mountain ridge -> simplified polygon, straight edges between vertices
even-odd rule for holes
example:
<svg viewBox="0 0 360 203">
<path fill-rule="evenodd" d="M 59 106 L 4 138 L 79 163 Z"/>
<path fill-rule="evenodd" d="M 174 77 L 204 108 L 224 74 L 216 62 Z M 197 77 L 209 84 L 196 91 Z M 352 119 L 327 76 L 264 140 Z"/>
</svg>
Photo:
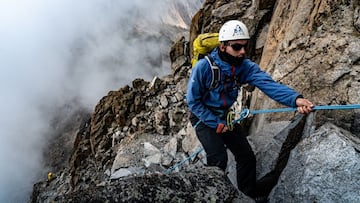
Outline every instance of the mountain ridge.
<svg viewBox="0 0 360 203">
<path fill-rule="evenodd" d="M 186 164 L 183 169 L 169 175 L 159 175 L 165 167 L 169 167 L 191 154 L 200 147 L 192 128 L 187 121 L 187 108 L 184 99 L 188 75 L 191 68 L 188 63 L 189 56 L 184 56 L 186 42 L 185 37 L 173 45 L 171 52 L 173 73 L 160 78 L 156 77 L 150 82 L 136 78 L 131 84 L 121 88 L 117 91 L 111 91 L 101 99 L 84 128 L 77 133 L 73 151 L 68 167 L 49 181 L 40 182 L 35 185 L 31 202 L 44 202 L 53 200 L 87 202 L 89 197 L 118 202 L 127 201 L 154 200 L 155 191 L 171 191 L 169 187 L 155 184 L 164 181 L 169 181 L 178 186 L 177 190 L 185 193 L 189 199 L 178 193 L 156 200 L 161 201 L 178 200 L 197 201 L 223 200 L 247 202 L 254 201 L 236 192 L 227 193 L 223 191 L 236 191 L 223 173 L 212 168 L 203 168 L 206 162 L 204 152 Z M 359 5 L 354 1 L 334 3 L 324 0 L 315 2 L 307 1 L 300 4 L 294 1 L 267 1 L 265 5 L 253 5 L 250 0 L 229 3 L 225 1 L 206 1 L 203 8 L 193 17 L 189 40 L 190 44 L 197 33 L 215 30 L 226 20 L 232 18 L 240 18 L 248 23 L 251 35 L 266 36 L 264 46 L 255 46 L 255 42 L 250 42 L 251 58 L 261 61 L 276 78 L 281 75 L 281 81 L 286 81 L 298 88 L 307 90 L 303 93 L 313 96 L 314 101 L 321 104 L 323 100 L 335 102 L 345 99 L 345 103 L 356 103 L 360 97 L 356 92 L 359 87 L 359 67 L 358 60 L 360 47 L 355 44 L 359 32 L 354 25 L 350 31 L 331 34 L 332 38 L 321 38 L 317 36 L 325 35 L 328 24 L 332 19 L 344 12 L 358 13 Z M 320 159 L 326 160 L 329 165 L 336 163 L 349 163 L 355 166 L 358 159 L 353 147 L 346 147 L 346 151 L 342 152 L 340 147 L 330 153 L 347 153 L 349 157 L 337 156 L 330 160 L 320 153 L 309 156 L 303 149 L 312 145 L 311 152 L 321 148 L 341 145 L 354 146 L 348 141 L 339 142 L 338 137 L 354 133 L 355 137 L 359 137 L 356 127 L 360 125 L 357 118 L 358 110 L 342 112 L 316 112 L 308 117 L 300 117 L 289 114 L 272 115 L 265 117 L 248 118 L 252 121 L 249 137 L 257 156 L 269 154 L 268 160 L 263 160 L 257 174 L 266 174 L 262 178 L 269 178 L 276 183 L 264 191 L 271 201 L 328 201 L 321 189 L 314 193 L 310 193 L 315 188 L 324 188 L 320 181 L 316 186 L 306 184 L 307 180 L 318 177 L 325 181 L 330 173 L 343 174 L 344 170 L 348 170 L 351 176 L 355 176 L 359 168 L 350 169 L 338 164 L 339 170 L 330 172 L 315 163 L 304 164 L 295 160 Z M 326 72 L 328 77 L 334 79 L 331 87 L 334 91 L 327 95 L 314 95 L 323 86 L 310 83 L 302 83 L 296 76 L 307 81 L 316 81 L 318 75 L 306 75 L 310 70 L 307 63 L 303 63 L 304 68 L 296 70 L 291 68 L 300 66 L 292 63 L 302 61 L 295 57 L 304 55 L 312 64 L 317 64 L 316 55 L 322 55 L 324 46 L 332 54 L 328 57 L 321 57 L 322 63 L 330 63 L 327 59 L 339 55 L 339 50 L 347 54 L 337 61 L 332 61 L 334 67 L 345 67 L 344 72 Z M 348 175 L 344 174 L 344 180 L 327 181 L 327 190 L 333 191 L 332 201 L 343 201 L 341 194 L 336 194 L 336 190 L 347 190 L 352 197 L 346 200 L 360 200 L 359 186 L 343 184 L 339 188 L 335 181 L 345 182 Z M 287 27 L 287 31 L 278 36 L 269 34 L 275 33 L 277 27 L 286 26 L 289 18 L 284 18 L 280 14 L 297 18 L 305 13 L 317 20 L 311 27 L 313 34 L 308 32 L 309 26 L 305 23 L 300 27 Z M 202 172 L 209 175 L 216 183 L 217 188 L 208 187 L 202 194 L 217 194 L 213 196 L 198 197 L 194 188 L 188 188 L 180 181 L 203 180 L 210 184 Z M 243 98 L 251 100 L 251 108 L 257 109 L 278 107 L 278 105 L 264 99 L 260 92 L 247 92 L 243 90 Z M 119 181 L 119 185 L 128 183 L 134 180 L 150 193 L 142 192 L 140 188 L 123 188 L 116 192 L 112 189 L 115 182 Z M 339 19 L 340 24 L 345 24 L 346 29 L 350 29 L 355 18 L 347 14 L 347 18 Z M 130 175 L 120 175 L 110 180 L 110 176 L 122 169 L 130 171 Z M 292 177 L 302 176 L 292 188 L 287 180 Z M 246 5 L 246 9 L 234 12 L 234 5 Z M 265 130 L 275 127 L 282 130 L 273 134 Z M 146 163 L 160 167 L 146 171 Z M 321 171 L 321 174 L 309 174 L 300 176 L 307 171 Z M 115 195 L 132 189 L 132 193 L 127 196 Z M 312 5 L 323 9 L 307 10 L 315 7 L 300 7 L 304 4 Z M 331 100 L 332 94 L 339 95 L 338 100 Z M 268 34 L 263 35 L 258 34 L 266 31 L 265 25 L 268 25 Z M 323 40 L 319 44 L 313 43 L 317 39 Z M 329 120 L 339 126 L 328 125 Z M 289 122 L 296 126 L 291 131 Z M 333 39 L 347 37 L 337 42 Z M 284 60 L 283 55 L 294 60 Z M 291 143 L 290 149 L 282 150 Z M 297 153 L 290 156 L 293 148 Z M 149 183 L 146 178 L 157 181 Z M 273 13 L 271 20 L 266 15 Z M 351 72 L 346 71 L 348 66 L 352 68 Z M 297 30 L 299 34 L 294 34 L 292 29 Z M 288 161 L 293 167 L 286 167 Z M 336 49 L 328 45 L 332 42 Z M 347 86 L 338 83 L 342 80 Z M 194 172 L 187 173 L 188 168 Z M 227 200 L 223 195 L 229 195 Z M 294 156 L 301 157 L 293 160 Z M 178 175 L 183 178 L 177 180 Z"/>
</svg>

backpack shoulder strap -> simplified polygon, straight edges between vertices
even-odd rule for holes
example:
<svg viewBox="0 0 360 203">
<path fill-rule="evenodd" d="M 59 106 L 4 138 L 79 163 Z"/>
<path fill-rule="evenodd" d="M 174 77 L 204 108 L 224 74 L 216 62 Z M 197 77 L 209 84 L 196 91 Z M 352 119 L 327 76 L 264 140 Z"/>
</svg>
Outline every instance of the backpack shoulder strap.
<svg viewBox="0 0 360 203">
<path fill-rule="evenodd" d="M 220 71 L 219 67 L 216 65 L 211 57 L 207 55 L 206 57 L 205 55 L 206 60 L 207 60 L 211 67 L 212 75 L 212 79 L 210 85 L 209 90 L 213 89 L 217 87 L 219 83 L 221 78 Z"/>
</svg>

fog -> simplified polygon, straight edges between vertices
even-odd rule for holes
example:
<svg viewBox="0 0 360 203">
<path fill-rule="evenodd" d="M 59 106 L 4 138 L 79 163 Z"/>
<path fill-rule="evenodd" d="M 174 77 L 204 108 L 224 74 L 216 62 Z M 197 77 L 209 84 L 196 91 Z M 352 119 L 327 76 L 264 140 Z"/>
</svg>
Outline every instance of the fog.
<svg viewBox="0 0 360 203">
<path fill-rule="evenodd" d="M 156 75 L 162 75 L 170 72 L 169 65 L 160 53 L 169 44 L 160 44 L 160 42 L 169 43 L 165 40 L 150 41 L 143 35 L 152 34 L 162 37 L 158 32 L 168 11 L 169 2 L 189 2 L 193 0 L 159 1 L 138 0 L 126 1 L 102 0 L 55 0 L 51 1 L 39 0 L 0 0 L 0 91 L 1 95 L 0 106 L 0 160 L 1 164 L 0 173 L 0 202 L 27 202 L 33 186 L 43 171 L 42 154 L 54 109 L 74 101 L 82 107 L 91 110 L 95 107 L 96 103 L 111 90 L 116 90 L 138 77 L 149 80 Z M 182 27 L 187 23 L 172 19 L 172 23 Z M 158 61 L 155 67 L 149 61 Z M 199 6 L 199 2 L 190 4 Z M 134 39 L 134 34 L 140 37 Z"/>
</svg>

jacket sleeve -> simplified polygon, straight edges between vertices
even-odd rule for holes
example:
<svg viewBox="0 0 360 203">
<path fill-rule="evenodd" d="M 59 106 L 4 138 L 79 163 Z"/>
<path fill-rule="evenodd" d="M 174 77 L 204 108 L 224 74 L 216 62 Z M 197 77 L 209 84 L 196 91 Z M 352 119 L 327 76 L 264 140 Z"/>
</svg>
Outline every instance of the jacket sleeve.
<svg viewBox="0 0 360 203">
<path fill-rule="evenodd" d="M 254 63 L 251 63 L 251 65 L 249 69 L 249 73 L 247 79 L 248 83 L 257 87 L 269 97 L 274 100 L 284 105 L 291 107 L 296 107 L 296 100 L 298 97 L 302 97 L 302 95 L 301 95 L 294 90 L 287 86 L 279 83 L 273 80 L 270 75 L 260 69 L 258 65 Z"/>
<path fill-rule="evenodd" d="M 206 125 L 210 127 L 215 129 L 219 123 L 226 123 L 222 120 L 216 116 L 205 106 L 203 102 L 203 98 L 209 86 L 210 86 L 212 74 L 210 66 L 206 60 L 199 60 L 193 69 L 188 82 L 186 97 L 186 101 L 192 113 L 200 120 Z"/>
</svg>

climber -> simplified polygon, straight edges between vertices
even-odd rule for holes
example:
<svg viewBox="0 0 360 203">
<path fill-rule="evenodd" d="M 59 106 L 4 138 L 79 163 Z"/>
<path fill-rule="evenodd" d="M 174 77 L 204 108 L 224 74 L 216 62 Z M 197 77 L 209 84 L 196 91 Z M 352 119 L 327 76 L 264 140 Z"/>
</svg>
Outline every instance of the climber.
<svg viewBox="0 0 360 203">
<path fill-rule="evenodd" d="M 284 105 L 292 107 L 297 107 L 298 112 L 307 114 L 311 112 L 314 105 L 300 94 L 286 86 L 276 82 L 266 73 L 260 69 L 258 65 L 245 56 L 247 44 L 250 38 L 247 27 L 241 21 L 235 20 L 230 20 L 222 25 L 219 32 L 219 45 L 207 56 L 220 68 L 221 82 L 214 88 L 209 89 L 212 79 L 212 74 L 209 60 L 205 59 L 200 59 L 193 68 L 187 87 L 186 100 L 191 112 L 190 120 L 196 131 L 197 136 L 204 148 L 207 155 L 207 165 L 212 166 L 217 166 L 225 171 L 228 159 L 226 150 L 227 148 L 234 154 L 236 162 L 237 182 L 239 190 L 251 197 L 256 198 L 256 158 L 239 124 L 235 125 L 232 131 L 228 128 L 226 121 L 226 116 L 230 108 L 237 98 L 240 86 L 244 84 L 249 84 L 258 88 L 271 98 L 276 101 Z"/>
<path fill-rule="evenodd" d="M 53 174 L 50 172 L 48 172 L 47 177 L 47 182 L 50 182 L 52 180 Z"/>
</svg>

